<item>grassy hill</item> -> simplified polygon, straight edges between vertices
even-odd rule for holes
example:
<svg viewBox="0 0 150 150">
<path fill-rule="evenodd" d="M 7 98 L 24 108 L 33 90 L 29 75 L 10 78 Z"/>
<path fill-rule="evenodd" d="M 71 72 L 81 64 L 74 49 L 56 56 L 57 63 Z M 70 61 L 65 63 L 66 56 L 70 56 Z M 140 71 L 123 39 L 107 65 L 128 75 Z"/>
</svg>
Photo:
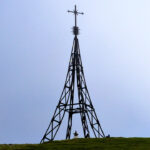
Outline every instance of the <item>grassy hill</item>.
<svg viewBox="0 0 150 150">
<path fill-rule="evenodd" d="M 100 139 L 96 139 L 92 138 L 94 139 L 75 139 L 71 140 L 55 141 L 49 143 L 39 144 L 12 144 L 14 145 L 8 144 L 0 145 L 0 150 L 25 150 L 23 149 L 32 150 L 150 150 L 150 138 L 110 138 Z"/>
</svg>

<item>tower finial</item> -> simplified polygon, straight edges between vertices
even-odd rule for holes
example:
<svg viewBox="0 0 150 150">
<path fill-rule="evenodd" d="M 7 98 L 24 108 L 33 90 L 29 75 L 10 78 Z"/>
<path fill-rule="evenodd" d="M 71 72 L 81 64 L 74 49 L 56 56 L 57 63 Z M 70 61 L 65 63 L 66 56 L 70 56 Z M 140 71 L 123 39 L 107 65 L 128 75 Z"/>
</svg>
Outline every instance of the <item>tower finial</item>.
<svg viewBox="0 0 150 150">
<path fill-rule="evenodd" d="M 78 12 L 75 4 L 75 9 L 72 11 L 68 10 L 68 13 L 73 13 L 75 16 L 75 26 L 73 27 L 73 31 L 74 35 L 78 35 L 79 33 L 79 28 L 77 26 L 77 15 L 79 14 L 83 15 L 85 13 L 81 12 Z"/>
</svg>

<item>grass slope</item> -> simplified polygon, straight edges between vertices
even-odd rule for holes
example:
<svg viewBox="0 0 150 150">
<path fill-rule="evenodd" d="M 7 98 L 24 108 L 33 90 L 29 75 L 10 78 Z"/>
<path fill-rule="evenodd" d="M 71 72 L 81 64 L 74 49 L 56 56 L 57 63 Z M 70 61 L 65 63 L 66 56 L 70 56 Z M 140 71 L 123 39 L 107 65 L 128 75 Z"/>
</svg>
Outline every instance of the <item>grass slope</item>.
<svg viewBox="0 0 150 150">
<path fill-rule="evenodd" d="M 100 139 L 96 139 L 92 138 L 94 139 L 76 139 L 70 140 L 56 141 L 48 143 L 40 144 L 15 144 L 11 145 L 3 144 L 5 145 L 0 145 L 0 150 L 39 150 L 150 150 L 150 138 L 110 138 Z"/>
</svg>

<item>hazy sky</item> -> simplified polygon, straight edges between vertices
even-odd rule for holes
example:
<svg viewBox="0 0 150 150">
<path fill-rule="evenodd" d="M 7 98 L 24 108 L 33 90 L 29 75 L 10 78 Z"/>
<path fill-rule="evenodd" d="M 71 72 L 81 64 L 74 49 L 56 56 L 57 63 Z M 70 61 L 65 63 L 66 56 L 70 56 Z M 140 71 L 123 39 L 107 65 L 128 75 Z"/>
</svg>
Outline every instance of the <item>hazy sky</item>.
<svg viewBox="0 0 150 150">
<path fill-rule="evenodd" d="M 71 31 L 74 21 L 73 15 L 66 13 L 69 8 L 71 11 L 76 3 L 79 11 L 82 11 L 86 14 L 78 17 L 78 24 L 81 29 L 79 39 L 82 59 L 84 67 L 85 76 L 90 95 L 103 129 L 106 135 L 130 137 L 150 137 L 150 8 L 150 0 L 54 0 L 0 0 L 0 143 L 39 143 L 51 119 L 63 88 L 67 70 L 71 49 L 73 38 Z M 79 115 L 73 119 L 73 129 L 78 131 L 81 138 L 82 132 Z M 64 139 L 66 130 L 65 119 L 56 139 Z"/>
</svg>

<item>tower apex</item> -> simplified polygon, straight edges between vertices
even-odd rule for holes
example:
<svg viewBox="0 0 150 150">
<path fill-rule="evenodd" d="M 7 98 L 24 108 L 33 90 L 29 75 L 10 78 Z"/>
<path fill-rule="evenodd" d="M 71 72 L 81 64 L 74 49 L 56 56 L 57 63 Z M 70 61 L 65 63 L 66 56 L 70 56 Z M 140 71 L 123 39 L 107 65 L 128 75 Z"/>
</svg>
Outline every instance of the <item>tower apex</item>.
<svg viewBox="0 0 150 150">
<path fill-rule="evenodd" d="M 76 37 L 79 33 L 79 28 L 77 26 L 77 15 L 79 14 L 83 15 L 85 13 L 81 12 L 78 12 L 77 9 L 76 4 L 75 7 L 73 11 L 68 10 L 68 13 L 73 13 L 75 16 L 75 25 L 73 27 L 73 33 Z"/>
</svg>

